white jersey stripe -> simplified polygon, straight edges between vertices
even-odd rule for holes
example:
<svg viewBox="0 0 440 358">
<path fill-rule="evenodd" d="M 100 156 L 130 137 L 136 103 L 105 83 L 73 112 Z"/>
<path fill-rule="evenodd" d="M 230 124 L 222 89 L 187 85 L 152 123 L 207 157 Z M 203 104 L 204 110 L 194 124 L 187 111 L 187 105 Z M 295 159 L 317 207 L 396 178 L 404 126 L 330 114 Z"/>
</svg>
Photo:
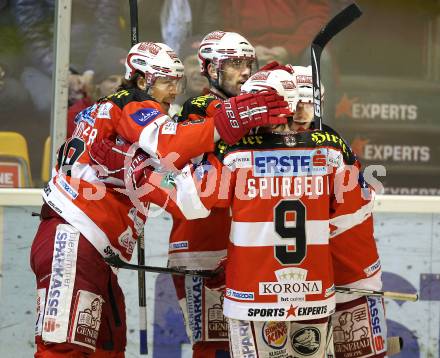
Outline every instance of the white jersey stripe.
<svg viewBox="0 0 440 358">
<path fill-rule="evenodd" d="M 230 241 L 236 246 L 251 247 L 258 247 L 278 245 L 294 245 L 297 239 L 293 238 L 282 238 L 275 232 L 274 223 L 272 222 L 239 222 L 233 221 L 231 227 Z M 324 245 L 328 244 L 329 230 L 329 220 L 310 220 L 306 222 L 306 238 L 308 245 Z"/>
<path fill-rule="evenodd" d="M 157 152 L 159 132 L 160 132 L 161 126 L 164 122 L 171 119 L 166 115 L 162 115 L 157 117 L 154 121 L 145 127 L 142 131 L 139 138 L 139 146 L 144 150 L 151 156 L 154 158 L 157 158 Z"/>
<path fill-rule="evenodd" d="M 337 229 L 331 232 L 330 239 L 348 230 L 361 223 L 371 216 L 372 211 L 374 203 L 374 200 L 371 200 L 370 202 L 363 206 L 355 212 L 351 214 L 340 215 L 340 216 L 330 219 L 330 224 L 335 226 Z"/>
<path fill-rule="evenodd" d="M 198 192 L 191 174 L 191 165 L 187 165 L 175 179 L 175 184 L 177 188 L 177 204 L 179 208 L 188 220 L 199 218 L 204 218 L 210 215 L 210 211 L 203 204 L 199 197 Z"/>
<path fill-rule="evenodd" d="M 111 245 L 109 240 L 106 234 L 82 211 L 61 193 L 59 189 L 50 180 L 49 182 L 50 192 L 48 196 L 44 190 L 43 193 L 43 197 L 46 203 L 48 203 L 56 212 L 73 226 L 80 231 L 82 235 L 88 239 L 104 258 L 105 257 L 110 256 L 103 251 L 110 246 L 114 253 L 119 255 L 122 260 L 126 261 L 124 257 L 115 247 Z"/>
</svg>

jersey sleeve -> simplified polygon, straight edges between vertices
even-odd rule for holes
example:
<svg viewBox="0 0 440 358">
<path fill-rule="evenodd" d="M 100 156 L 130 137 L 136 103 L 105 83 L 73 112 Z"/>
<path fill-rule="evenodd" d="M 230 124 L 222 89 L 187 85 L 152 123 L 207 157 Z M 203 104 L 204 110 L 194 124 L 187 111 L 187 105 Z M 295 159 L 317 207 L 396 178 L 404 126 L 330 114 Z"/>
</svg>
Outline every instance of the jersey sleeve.
<svg viewBox="0 0 440 358">
<path fill-rule="evenodd" d="M 140 201 L 144 203 L 152 203 L 170 213 L 174 218 L 183 219 L 189 219 L 182 212 L 177 204 L 176 197 L 176 189 L 173 184 L 172 174 L 166 173 L 150 172 L 150 173 L 146 181 L 142 186 L 140 190 Z"/>
<path fill-rule="evenodd" d="M 362 282 L 363 288 L 376 289 L 381 289 L 380 268 L 380 263 L 374 236 L 372 211 L 374 202 L 374 191 L 366 184 L 361 171 L 360 163 L 356 161 L 352 166 L 344 164 L 337 169 L 330 186 L 333 194 L 330 216 L 330 246 L 334 265 L 336 285 L 351 285 Z"/>
<path fill-rule="evenodd" d="M 162 112 L 160 104 L 154 101 L 149 101 L 139 102 L 131 102 L 124 106 L 119 122 L 116 125 L 116 130 L 123 138 L 132 143 L 138 142 L 140 147 L 153 157 L 157 157 L 162 159 L 165 166 L 174 169 L 180 169 L 192 158 L 213 150 L 214 146 L 214 122 L 212 117 L 189 118 L 186 120 L 178 123 Z"/>
<path fill-rule="evenodd" d="M 209 153 L 205 157 L 198 165 L 188 164 L 176 178 L 175 183 L 177 191 L 177 204 L 181 211 L 188 217 L 195 218 L 207 217 L 213 207 L 229 207 L 232 201 L 233 193 L 233 186 L 235 173 L 221 163 L 221 162 L 213 153 Z"/>
</svg>

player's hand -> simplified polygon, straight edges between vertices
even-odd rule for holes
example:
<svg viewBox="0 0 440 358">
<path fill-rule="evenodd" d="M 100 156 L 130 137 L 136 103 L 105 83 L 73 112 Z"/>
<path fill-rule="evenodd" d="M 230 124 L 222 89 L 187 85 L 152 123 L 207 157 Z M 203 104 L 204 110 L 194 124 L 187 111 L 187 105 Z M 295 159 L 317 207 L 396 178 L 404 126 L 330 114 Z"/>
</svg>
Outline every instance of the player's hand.
<svg viewBox="0 0 440 358">
<path fill-rule="evenodd" d="M 130 150 L 131 145 L 122 141 L 116 142 L 108 138 L 106 138 L 101 141 L 97 141 L 93 142 L 89 151 L 89 155 L 93 162 L 100 167 L 99 174 L 100 177 L 104 177 L 111 176 L 124 181 L 124 168 L 126 162 L 131 163 L 131 159 L 134 155 L 134 149 Z"/>
<path fill-rule="evenodd" d="M 100 167 L 99 176 L 103 178 L 108 177 L 112 177 L 121 180 L 128 186 L 135 189 L 139 187 L 144 183 L 148 173 L 150 170 L 148 161 L 149 157 L 145 152 L 137 147 L 118 139 L 116 142 L 107 138 L 100 141 L 94 142 L 89 150 L 89 154 L 92 160 Z"/>
<path fill-rule="evenodd" d="M 283 65 L 276 61 L 272 61 L 259 69 L 258 72 L 263 71 L 282 70 L 283 70 L 289 73 L 293 74 L 293 67 L 292 69 L 291 65 Z"/>
<path fill-rule="evenodd" d="M 214 116 L 215 126 L 221 138 L 227 143 L 231 145 L 235 143 L 245 135 L 246 135 L 251 128 L 262 126 L 268 126 L 282 124 L 288 122 L 284 116 L 290 114 L 288 107 L 288 103 L 274 91 L 265 91 L 251 94 L 243 94 L 229 99 L 222 102 L 219 108 Z"/>
<path fill-rule="evenodd" d="M 216 274 L 212 277 L 205 279 L 205 286 L 212 290 L 219 291 L 224 291 L 225 287 L 225 272 L 227 260 L 227 257 L 223 257 L 217 264 L 217 266 L 214 271 Z"/>
</svg>

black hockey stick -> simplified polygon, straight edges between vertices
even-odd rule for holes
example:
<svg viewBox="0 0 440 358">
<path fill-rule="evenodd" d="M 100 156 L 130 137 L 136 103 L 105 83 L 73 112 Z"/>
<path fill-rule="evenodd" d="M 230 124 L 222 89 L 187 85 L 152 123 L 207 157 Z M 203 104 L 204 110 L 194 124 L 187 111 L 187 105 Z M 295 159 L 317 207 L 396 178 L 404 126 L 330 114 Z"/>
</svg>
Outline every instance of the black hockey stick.
<svg viewBox="0 0 440 358">
<path fill-rule="evenodd" d="M 162 273 L 178 275 L 184 275 L 204 277 L 207 278 L 214 277 L 218 274 L 220 270 L 192 270 L 176 268 L 171 268 L 130 264 L 125 262 L 119 258 L 118 255 L 103 259 L 110 265 L 118 268 L 136 270 L 146 272 Z M 388 291 L 383 291 L 362 289 L 338 286 L 334 288 L 336 292 L 366 296 L 375 296 L 388 298 L 396 300 L 408 301 L 412 301 L 414 302 L 418 300 L 418 293 L 408 293 Z"/>
<path fill-rule="evenodd" d="M 314 122 L 315 128 L 321 130 L 322 128 L 321 85 L 320 61 L 322 52 L 327 43 L 337 34 L 363 14 L 360 9 L 354 2 L 340 12 L 327 23 L 314 38 L 311 45 L 311 59 L 313 83 L 314 105 Z"/>
<path fill-rule="evenodd" d="M 138 290 L 139 312 L 139 326 L 140 340 L 140 355 L 148 355 L 147 332 L 147 323 L 146 300 L 146 292 L 145 271 L 138 271 Z M 135 45 L 139 42 L 138 33 L 138 13 L 137 0 L 129 0 L 131 40 L 131 46 Z M 145 243 L 143 230 L 137 241 L 137 251 L 138 265 L 145 265 Z"/>
<path fill-rule="evenodd" d="M 145 273 L 145 272 L 162 273 L 177 275 L 184 275 L 204 277 L 208 278 L 213 277 L 217 275 L 218 271 L 212 270 L 191 270 L 175 268 L 157 267 L 153 266 L 137 265 L 130 264 L 125 262 L 121 260 L 119 256 L 115 255 L 104 259 L 110 265 L 118 268 L 134 270 Z"/>
<path fill-rule="evenodd" d="M 137 0 L 129 0 L 130 12 L 130 19 L 131 39 L 131 46 L 132 46 L 136 45 L 139 41 L 138 36 L 138 15 Z"/>
</svg>

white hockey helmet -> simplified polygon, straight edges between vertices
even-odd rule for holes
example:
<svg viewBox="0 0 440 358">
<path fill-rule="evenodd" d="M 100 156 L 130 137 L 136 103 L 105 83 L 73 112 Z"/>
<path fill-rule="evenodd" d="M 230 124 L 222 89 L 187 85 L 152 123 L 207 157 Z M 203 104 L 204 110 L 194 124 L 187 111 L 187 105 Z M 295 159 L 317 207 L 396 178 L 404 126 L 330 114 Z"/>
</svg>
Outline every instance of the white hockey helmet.
<svg viewBox="0 0 440 358">
<path fill-rule="evenodd" d="M 125 64 L 126 70 L 125 79 L 130 80 L 137 71 L 145 75 L 148 87 L 152 86 L 156 78 L 161 77 L 177 78 L 178 79 L 184 77 L 184 66 L 182 62 L 176 54 L 170 47 L 163 43 L 141 42 L 132 47 L 127 56 Z"/>
<path fill-rule="evenodd" d="M 263 71 L 259 71 L 253 75 L 242 85 L 241 90 L 244 93 L 252 93 L 267 90 L 275 90 L 279 95 L 284 97 L 284 100 L 288 103 L 291 113 L 294 114 L 296 110 L 296 105 L 298 101 L 298 92 L 297 87 L 294 81 L 294 75 L 283 69 L 275 69 L 277 70 Z"/>
<path fill-rule="evenodd" d="M 298 102 L 309 103 L 313 103 L 313 89 L 312 70 L 312 66 L 303 67 L 305 66 L 296 66 L 288 65 L 293 70 L 293 74 L 292 74 L 297 91 L 297 100 L 295 104 L 295 109 Z"/>
<path fill-rule="evenodd" d="M 205 36 L 202 40 L 199 47 L 198 56 L 201 74 L 207 76 L 208 66 L 209 63 L 213 63 L 216 67 L 217 70 L 221 69 L 222 61 L 229 59 L 250 59 L 254 61 L 256 59 L 255 50 L 248 40 L 239 34 L 234 32 L 214 31 Z"/>
</svg>

